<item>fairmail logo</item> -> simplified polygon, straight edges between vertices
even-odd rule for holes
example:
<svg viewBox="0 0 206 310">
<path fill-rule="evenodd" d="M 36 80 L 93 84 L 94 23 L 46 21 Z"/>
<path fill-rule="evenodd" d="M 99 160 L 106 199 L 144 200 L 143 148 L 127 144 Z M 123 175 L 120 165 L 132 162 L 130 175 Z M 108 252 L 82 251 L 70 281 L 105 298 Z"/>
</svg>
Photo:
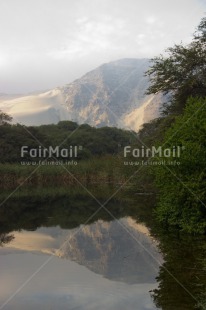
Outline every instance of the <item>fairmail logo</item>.
<svg viewBox="0 0 206 310">
<path fill-rule="evenodd" d="M 150 158 L 155 157 L 172 158 L 170 157 L 176 158 L 180 158 L 181 156 L 181 152 L 186 148 L 183 146 L 174 146 L 170 148 L 164 148 L 161 146 L 157 147 L 153 146 L 151 148 L 147 148 L 144 146 L 143 146 L 140 148 L 133 148 L 130 146 L 125 146 L 124 149 L 124 155 L 125 159 L 128 155 L 135 157 L 133 158 L 145 158 L 143 157 Z"/>
<path fill-rule="evenodd" d="M 22 146 L 21 149 L 21 158 L 29 157 L 34 158 L 46 158 L 50 157 L 61 158 L 77 158 L 78 156 L 78 151 L 81 150 L 82 150 L 82 146 L 69 146 L 69 148 L 61 148 L 58 146 L 54 147 L 50 146 L 47 148 L 40 146 L 37 148 L 30 148 L 27 146 Z"/>
</svg>

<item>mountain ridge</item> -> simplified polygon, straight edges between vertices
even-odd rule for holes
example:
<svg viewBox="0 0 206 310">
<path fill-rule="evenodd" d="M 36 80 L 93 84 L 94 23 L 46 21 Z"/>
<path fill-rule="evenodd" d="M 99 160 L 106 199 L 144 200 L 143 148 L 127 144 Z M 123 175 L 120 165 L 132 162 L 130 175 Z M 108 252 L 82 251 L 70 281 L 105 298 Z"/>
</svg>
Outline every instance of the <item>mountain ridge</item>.
<svg viewBox="0 0 206 310">
<path fill-rule="evenodd" d="M 12 98 L 5 100 L 0 100 L 0 109 L 14 117 L 14 122 L 18 122 L 27 125 L 37 125 L 53 123 L 57 123 L 62 120 L 69 120 L 74 121 L 80 124 L 87 123 L 92 126 L 100 127 L 107 126 L 123 128 L 138 131 L 143 123 L 159 116 L 160 110 L 162 103 L 162 95 L 144 95 L 149 84 L 148 78 L 144 74 L 149 67 L 149 60 L 145 58 L 141 59 L 129 58 L 124 58 L 104 64 L 89 72 L 73 82 L 42 93 Z"/>
</svg>

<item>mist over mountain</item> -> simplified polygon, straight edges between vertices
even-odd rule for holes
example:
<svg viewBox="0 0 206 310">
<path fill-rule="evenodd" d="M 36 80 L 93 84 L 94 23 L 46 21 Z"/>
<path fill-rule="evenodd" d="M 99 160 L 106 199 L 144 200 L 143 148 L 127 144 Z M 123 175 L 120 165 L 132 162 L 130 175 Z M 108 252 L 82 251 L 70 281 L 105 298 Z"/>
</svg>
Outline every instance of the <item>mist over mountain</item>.
<svg viewBox="0 0 206 310">
<path fill-rule="evenodd" d="M 14 117 L 14 123 L 18 122 L 27 125 L 36 125 L 56 123 L 62 120 L 71 120 L 80 124 L 87 123 L 92 126 L 100 127 L 105 126 L 114 126 L 137 131 L 143 123 L 147 122 L 158 116 L 162 103 L 162 95 L 154 95 L 146 96 L 145 92 L 148 87 L 148 78 L 143 75 L 149 66 L 149 59 L 122 59 L 104 64 L 71 83 L 62 87 L 58 87 L 52 90 L 40 93 L 23 96 L 6 97 L 5 95 L 0 98 L 0 109 Z"/>
</svg>

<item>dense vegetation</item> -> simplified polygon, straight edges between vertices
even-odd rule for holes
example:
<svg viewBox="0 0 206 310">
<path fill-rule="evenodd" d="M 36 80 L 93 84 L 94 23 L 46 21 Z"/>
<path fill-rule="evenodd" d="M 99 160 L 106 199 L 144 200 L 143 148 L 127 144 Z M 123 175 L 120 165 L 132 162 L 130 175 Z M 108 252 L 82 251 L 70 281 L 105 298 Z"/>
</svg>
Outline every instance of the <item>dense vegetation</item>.
<svg viewBox="0 0 206 310">
<path fill-rule="evenodd" d="M 167 50 L 168 56 L 166 57 L 162 56 L 154 58 L 152 65 L 146 74 L 150 77 L 151 85 L 148 90 L 148 94 L 162 92 L 168 95 L 169 101 L 165 104 L 162 112 L 164 117 L 156 119 L 149 123 L 144 125 L 138 136 L 149 146 L 154 145 L 172 148 L 178 146 L 183 146 L 184 150 L 181 154 L 180 165 L 173 167 L 163 165 L 155 168 L 153 172 L 156 178 L 156 184 L 159 189 L 159 201 L 156 212 L 158 219 L 167 226 L 172 226 L 191 233 L 206 233 L 206 170 L 205 166 L 206 152 L 206 42 L 206 18 L 203 18 L 197 30 L 194 35 L 193 41 L 187 46 L 177 45 Z"/>
<path fill-rule="evenodd" d="M 164 147 L 183 146 L 184 148 L 179 159 L 180 165 L 166 167 L 162 166 L 158 166 L 155 171 L 157 183 L 160 194 L 159 204 L 156 212 L 159 220 L 166 225 L 178 227 L 188 232 L 202 233 L 206 232 L 206 168 L 205 164 L 206 154 L 206 99 L 198 99 L 190 98 L 188 102 L 183 114 L 177 117 L 174 123 L 171 127 L 165 134 L 163 143 Z M 174 160 L 171 157 L 167 159 Z"/>
<path fill-rule="evenodd" d="M 77 123 L 69 121 L 62 121 L 55 125 L 54 124 L 35 127 L 29 126 L 30 127 L 23 126 L 19 124 L 15 125 L 11 125 L 5 121 L 4 122 L 0 129 L 0 141 L 1 145 L 0 154 L 0 163 L 13 163 L 23 161 L 21 160 L 32 161 L 38 161 L 39 157 L 32 158 L 29 154 L 24 153 L 24 158 L 21 157 L 21 146 L 29 146 L 29 149 L 42 147 L 42 150 L 44 148 L 60 146 L 60 149 L 66 148 L 70 149 L 70 146 L 77 146 L 82 148 L 78 153 L 78 159 L 85 159 L 90 158 L 93 156 L 100 156 L 108 154 L 113 155 L 119 153 L 125 145 L 131 144 L 135 139 L 135 134 L 131 132 L 120 129 L 107 127 L 99 128 L 95 128 L 85 124 L 78 126 Z M 65 158 L 60 156 L 59 159 L 69 160 L 69 158 Z"/>
</svg>

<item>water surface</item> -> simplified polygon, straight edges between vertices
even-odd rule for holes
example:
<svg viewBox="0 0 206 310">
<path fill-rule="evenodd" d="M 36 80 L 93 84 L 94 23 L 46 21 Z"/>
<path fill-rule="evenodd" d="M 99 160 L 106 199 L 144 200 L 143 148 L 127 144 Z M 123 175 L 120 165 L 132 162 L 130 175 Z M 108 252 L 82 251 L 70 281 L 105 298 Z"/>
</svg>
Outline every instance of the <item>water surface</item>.
<svg viewBox="0 0 206 310">
<path fill-rule="evenodd" d="M 142 197 L 125 199 L 121 195 L 112 199 L 107 206 L 108 212 L 103 208 L 96 212 L 99 207 L 94 199 L 89 195 L 80 191 L 67 191 L 55 196 L 50 193 L 45 196 L 28 193 L 22 193 L 10 200 L 0 208 L 0 281 L 1 285 L 0 294 L 0 309 L 10 310 L 31 309 L 99 309 L 114 310 L 119 309 L 138 310 L 155 309 L 175 310 L 182 309 L 204 309 L 206 279 L 206 246 L 205 237 L 198 237 L 186 236 L 162 230 L 151 221 L 152 206 L 154 202 L 153 197 Z M 101 190 L 95 194 L 103 203 L 108 196 Z"/>
</svg>

